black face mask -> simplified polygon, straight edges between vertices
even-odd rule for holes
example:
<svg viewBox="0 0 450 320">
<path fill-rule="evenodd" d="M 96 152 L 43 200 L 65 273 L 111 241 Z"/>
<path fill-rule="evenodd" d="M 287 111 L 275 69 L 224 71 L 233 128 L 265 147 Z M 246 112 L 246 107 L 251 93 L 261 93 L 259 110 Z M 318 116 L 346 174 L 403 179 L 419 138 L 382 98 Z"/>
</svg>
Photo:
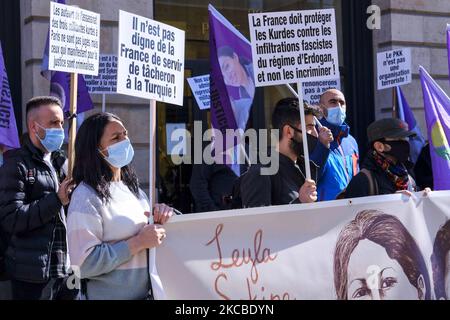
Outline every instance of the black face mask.
<svg viewBox="0 0 450 320">
<path fill-rule="evenodd" d="M 298 157 L 300 157 L 304 155 L 304 151 L 303 142 L 298 141 L 294 138 L 292 138 L 290 144 L 291 148 L 295 153 Z M 309 134 L 307 134 L 307 141 L 309 154 L 311 154 L 314 150 L 318 142 L 318 138 L 315 137 Z"/>
<path fill-rule="evenodd" d="M 400 163 L 407 163 L 409 159 L 410 155 L 410 143 L 407 141 L 384 141 L 383 143 L 390 146 L 391 150 L 384 153 L 393 157 Z"/>
</svg>

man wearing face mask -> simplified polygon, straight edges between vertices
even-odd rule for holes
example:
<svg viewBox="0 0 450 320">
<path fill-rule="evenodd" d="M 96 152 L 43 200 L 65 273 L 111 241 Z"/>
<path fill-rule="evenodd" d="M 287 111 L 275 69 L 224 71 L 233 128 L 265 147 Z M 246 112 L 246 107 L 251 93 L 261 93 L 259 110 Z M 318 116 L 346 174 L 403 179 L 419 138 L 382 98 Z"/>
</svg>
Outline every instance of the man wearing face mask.
<svg viewBox="0 0 450 320">
<path fill-rule="evenodd" d="M 1 170 L 0 179 L 0 224 L 9 239 L 5 255 L 5 268 L 11 279 L 13 299 L 22 300 L 53 299 L 72 299 L 77 295 L 77 290 L 69 290 L 66 283 L 69 272 L 69 264 L 67 252 L 66 221 L 64 206 L 68 205 L 71 185 L 68 179 L 61 180 L 66 176 L 61 172 L 63 163 L 60 149 L 64 140 L 63 124 L 64 120 L 61 102 L 55 97 L 35 97 L 26 104 L 26 116 L 28 133 L 24 138 L 22 147 L 11 152 Z"/>
<path fill-rule="evenodd" d="M 345 189 L 350 181 L 359 171 L 359 154 L 357 142 L 350 134 L 350 127 L 345 123 L 346 117 L 346 101 L 343 93 L 336 89 L 332 89 L 327 91 L 321 96 L 320 103 L 321 110 L 324 116 L 320 121 L 323 126 L 331 130 L 333 136 L 333 140 L 328 148 L 322 144 L 318 144 L 316 148 L 311 155 L 311 159 L 320 166 L 318 186 L 318 201 L 324 201 L 335 200 L 337 196 Z M 326 161 L 320 160 L 325 158 Z"/>
<path fill-rule="evenodd" d="M 279 152 L 279 169 L 276 174 L 269 176 L 261 174 L 262 165 L 254 165 L 241 177 L 240 192 L 242 200 L 242 204 L 243 208 L 270 206 L 304 203 L 312 203 L 317 201 L 316 183 L 312 179 L 307 181 L 304 166 L 302 134 L 301 127 L 298 100 L 293 98 L 287 98 L 278 102 L 272 116 L 272 127 L 279 130 L 280 139 L 277 148 L 277 152 Z M 315 110 L 306 105 L 305 107 L 306 125 L 308 140 L 308 148 L 310 151 L 314 149 L 318 141 L 314 120 Z M 317 179 L 317 166 L 311 161 L 311 174 L 313 179 Z"/>
<path fill-rule="evenodd" d="M 408 169 L 413 165 L 409 161 L 410 147 L 409 138 L 415 136 L 414 132 L 408 130 L 408 125 L 403 121 L 396 119 L 384 119 L 371 124 L 368 128 L 368 137 L 371 147 L 367 157 L 363 164 L 361 172 L 352 179 L 345 193 L 345 198 L 353 198 L 389 194 L 393 194 L 399 192 L 414 192 L 416 188 L 415 182 L 408 173 Z"/>
</svg>

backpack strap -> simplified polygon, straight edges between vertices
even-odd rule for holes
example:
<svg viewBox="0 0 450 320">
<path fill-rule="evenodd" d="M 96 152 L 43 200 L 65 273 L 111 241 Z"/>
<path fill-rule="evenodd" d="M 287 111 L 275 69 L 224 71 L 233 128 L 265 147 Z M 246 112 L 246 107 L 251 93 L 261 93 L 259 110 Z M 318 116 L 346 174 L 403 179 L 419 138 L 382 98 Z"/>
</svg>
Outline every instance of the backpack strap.
<svg viewBox="0 0 450 320">
<path fill-rule="evenodd" d="M 370 171 L 365 168 L 362 168 L 360 172 L 364 174 L 367 178 L 369 183 L 369 196 L 372 196 L 379 195 L 379 191 L 378 184 L 371 171 Z"/>
</svg>

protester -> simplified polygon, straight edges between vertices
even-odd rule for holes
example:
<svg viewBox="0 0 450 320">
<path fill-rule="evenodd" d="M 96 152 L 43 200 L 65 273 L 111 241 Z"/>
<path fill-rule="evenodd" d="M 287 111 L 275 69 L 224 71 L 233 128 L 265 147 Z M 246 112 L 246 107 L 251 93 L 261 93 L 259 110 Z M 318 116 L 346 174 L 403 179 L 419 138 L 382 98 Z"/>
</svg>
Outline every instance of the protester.
<svg viewBox="0 0 450 320">
<path fill-rule="evenodd" d="M 279 154 L 279 171 L 273 175 L 269 176 L 261 174 L 262 165 L 253 165 L 249 170 L 241 179 L 240 189 L 243 207 L 257 207 L 277 205 L 282 205 L 294 203 L 312 203 L 317 200 L 316 183 L 312 180 L 307 180 L 304 165 L 303 139 L 302 135 L 298 100 L 293 98 L 287 98 L 278 102 L 272 116 L 272 125 L 274 129 L 278 129 L 280 134 L 277 150 Z M 313 150 L 318 142 L 317 133 L 315 126 L 314 117 L 315 113 L 313 109 L 306 105 L 305 107 L 306 123 L 308 142 L 308 149 Z M 311 161 L 311 174 L 313 179 L 317 179 L 317 166 Z M 299 165 L 295 164 L 298 160 Z"/>
<path fill-rule="evenodd" d="M 64 132 L 62 128 L 64 120 L 60 101 L 53 97 L 37 97 L 30 100 L 26 106 L 26 116 L 28 132 L 20 149 L 14 150 L 9 153 L 0 175 L 0 216 L 1 226 L 9 239 L 5 253 L 6 265 L 6 270 L 12 279 L 12 293 L 13 299 L 25 300 L 48 299 L 72 299 L 76 297 L 78 290 L 69 290 L 66 283 L 69 272 L 66 235 L 66 218 L 63 206 L 68 205 L 71 186 L 69 179 L 64 179 L 65 174 L 57 161 L 52 163 L 52 153 L 58 153 L 63 143 L 64 137 Z"/>
<path fill-rule="evenodd" d="M 408 130 L 408 125 L 403 121 L 396 119 L 383 119 L 373 123 L 368 127 L 367 131 L 370 148 L 366 159 L 362 166 L 362 171 L 352 179 L 345 193 L 345 198 L 353 198 L 389 194 L 406 191 L 412 192 L 416 191 L 416 186 L 415 182 L 408 172 L 408 168 L 412 165 L 409 161 L 410 147 L 408 138 L 414 136 L 414 132 Z"/>
<path fill-rule="evenodd" d="M 173 209 L 163 204 L 156 204 L 152 217 L 149 202 L 145 194 L 139 187 L 137 176 L 130 164 L 133 159 L 134 151 L 123 123 L 117 116 L 107 113 L 100 113 L 87 118 L 80 127 L 75 144 L 76 155 L 73 176 L 76 187 L 72 195 L 68 218 L 68 233 L 71 262 L 79 271 L 79 275 L 83 281 L 83 298 L 93 300 L 115 299 L 126 300 L 142 300 L 162 297 L 163 293 L 160 280 L 156 272 L 149 279 L 149 270 L 156 270 L 154 258 L 149 262 L 147 255 L 148 250 L 159 246 L 167 234 L 161 226 L 173 215 Z M 154 251 L 150 250 L 149 254 L 154 257 Z"/>
<path fill-rule="evenodd" d="M 422 149 L 415 164 L 414 169 L 414 177 L 416 181 L 418 188 L 422 190 L 426 188 L 431 188 L 429 189 L 434 190 L 432 163 L 430 151 L 430 145 L 428 142 Z"/>
<path fill-rule="evenodd" d="M 228 165 L 214 163 L 210 165 L 205 164 L 197 165 L 193 165 L 192 174 L 189 186 L 195 203 L 195 212 L 207 212 L 225 210 L 231 209 L 231 201 L 230 197 L 233 191 L 233 186 L 238 178 Z"/>
<path fill-rule="evenodd" d="M 359 171 L 359 154 L 357 142 L 350 134 L 350 127 L 345 123 L 346 117 L 346 100 L 342 92 L 335 89 L 324 92 L 320 99 L 320 106 L 324 116 L 320 121 L 323 126 L 331 130 L 333 139 L 328 149 L 324 143 L 318 144 L 310 158 L 320 166 L 318 186 L 318 201 L 334 200 L 347 186 L 350 181 Z M 321 160 L 324 157 L 327 159 L 323 164 Z"/>
</svg>

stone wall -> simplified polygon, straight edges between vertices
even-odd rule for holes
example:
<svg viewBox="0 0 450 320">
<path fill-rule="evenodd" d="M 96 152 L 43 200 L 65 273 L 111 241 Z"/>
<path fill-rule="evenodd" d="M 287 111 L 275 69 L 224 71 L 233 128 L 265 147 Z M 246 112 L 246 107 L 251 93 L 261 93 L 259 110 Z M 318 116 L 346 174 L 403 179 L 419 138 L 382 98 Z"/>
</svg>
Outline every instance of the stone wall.
<svg viewBox="0 0 450 320">
<path fill-rule="evenodd" d="M 413 109 L 417 120 L 421 127 L 424 135 L 426 136 L 426 129 L 423 105 L 423 98 L 419 75 L 419 65 L 423 66 L 446 92 L 450 93 L 449 75 L 446 44 L 446 26 L 450 21 L 450 1 L 446 0 L 374 0 L 373 3 L 381 7 L 381 30 L 375 30 L 373 34 L 374 44 L 374 60 L 376 69 L 376 53 L 402 47 L 410 47 L 412 51 L 413 83 L 402 87 L 406 98 Z M 389 117 L 392 113 L 392 90 L 377 91 L 376 87 L 375 101 L 377 118 Z"/>
</svg>

